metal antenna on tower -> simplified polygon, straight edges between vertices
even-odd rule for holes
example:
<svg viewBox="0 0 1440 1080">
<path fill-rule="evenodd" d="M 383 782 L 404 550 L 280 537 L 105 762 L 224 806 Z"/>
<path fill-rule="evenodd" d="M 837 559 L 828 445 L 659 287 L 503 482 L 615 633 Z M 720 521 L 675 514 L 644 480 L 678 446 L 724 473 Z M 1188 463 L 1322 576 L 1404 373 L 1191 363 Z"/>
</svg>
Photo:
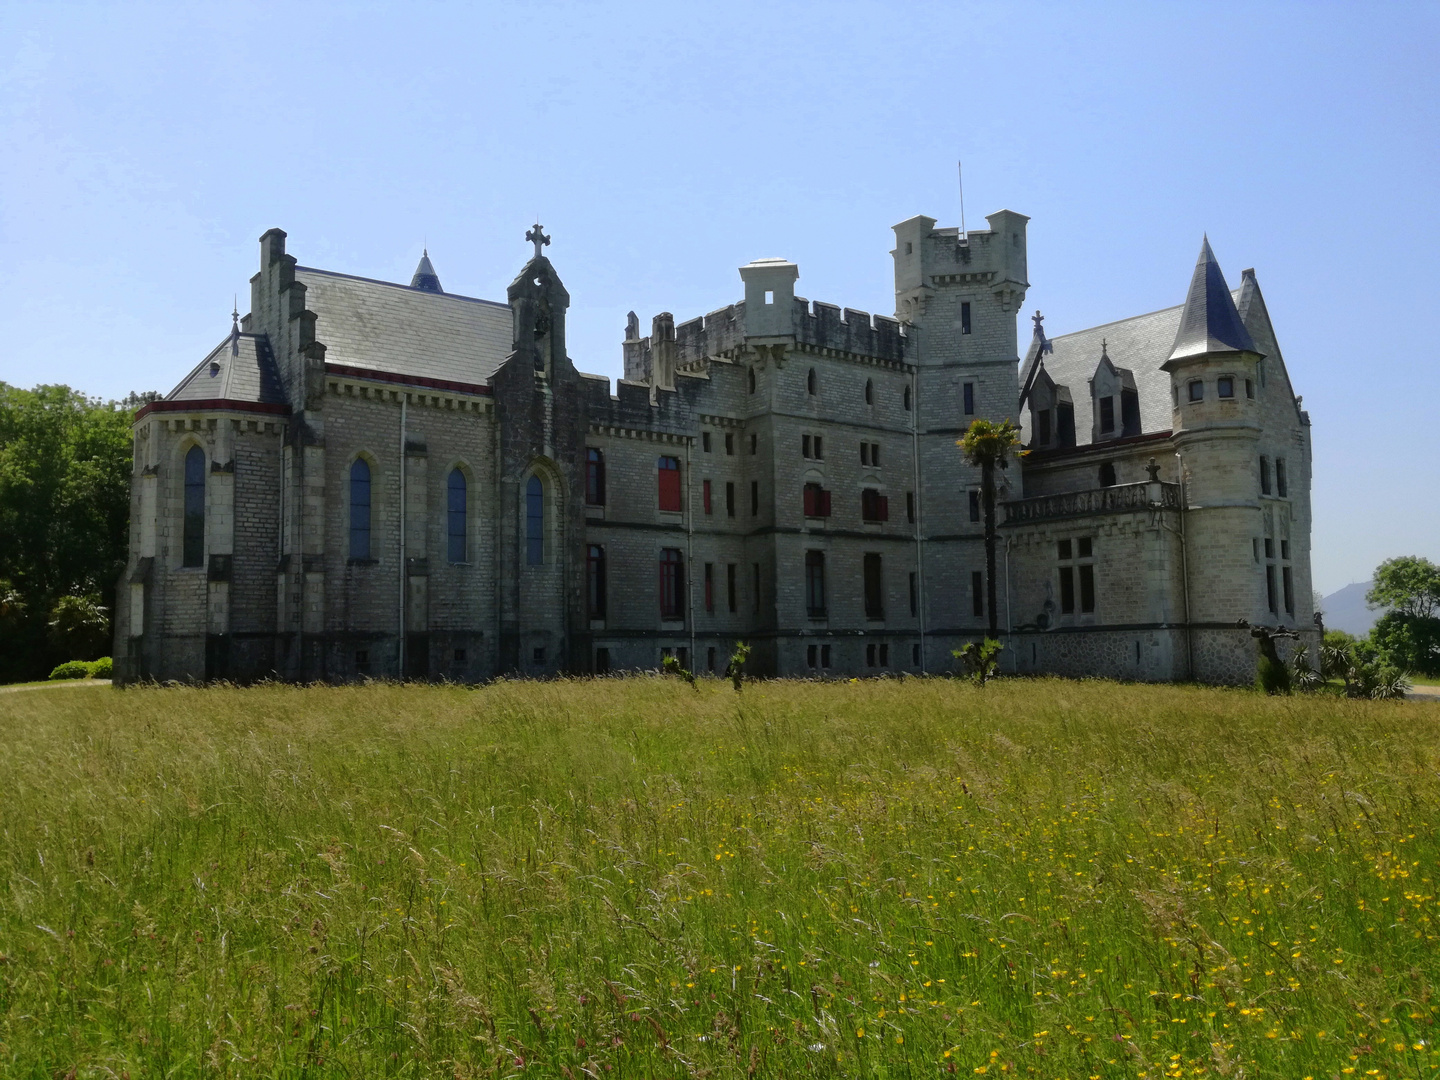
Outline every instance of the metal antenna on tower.
<svg viewBox="0 0 1440 1080">
<path fill-rule="evenodd" d="M 961 224 L 960 246 L 968 246 L 968 231 L 965 224 L 963 189 L 963 162 L 957 161 L 957 174 L 959 185 Z"/>
</svg>

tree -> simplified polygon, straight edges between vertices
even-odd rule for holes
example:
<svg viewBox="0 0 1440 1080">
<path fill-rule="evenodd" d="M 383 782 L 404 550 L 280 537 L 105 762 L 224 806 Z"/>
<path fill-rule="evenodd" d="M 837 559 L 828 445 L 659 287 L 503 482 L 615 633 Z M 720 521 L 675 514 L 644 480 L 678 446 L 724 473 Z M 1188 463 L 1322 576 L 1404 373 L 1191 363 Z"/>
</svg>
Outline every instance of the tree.
<svg viewBox="0 0 1440 1080">
<path fill-rule="evenodd" d="M 1374 571 L 1372 586 L 1365 597 L 1370 608 L 1386 607 L 1404 615 L 1430 618 L 1440 613 L 1440 567 L 1423 557 L 1405 556 L 1385 560 Z"/>
<path fill-rule="evenodd" d="M 992 637 L 998 634 L 998 618 L 996 576 L 996 551 L 997 533 L 995 517 L 996 483 L 996 470 L 1006 468 L 1013 448 L 1020 443 L 1020 430 L 1009 418 L 998 424 L 984 419 L 977 419 L 971 423 L 965 435 L 956 443 L 963 449 L 966 462 L 981 469 L 983 517 L 984 521 L 989 632 Z"/>
<path fill-rule="evenodd" d="M 132 412 L 122 404 L 91 399 L 64 386 L 41 386 L 26 391 L 0 382 L 0 580 L 5 581 L 0 606 L 0 681 L 42 677 L 57 663 L 77 657 L 62 654 L 76 639 L 60 633 L 72 628 L 73 604 L 58 627 L 50 626 L 58 602 L 66 596 L 89 597 L 93 608 L 113 611 L 115 582 L 126 561 Z M 93 643 L 97 628 L 85 619 Z"/>
<path fill-rule="evenodd" d="M 1370 642 L 1387 664 L 1403 671 L 1428 675 L 1440 675 L 1440 618 L 1406 614 L 1398 610 L 1386 612 L 1371 629 Z"/>
</svg>

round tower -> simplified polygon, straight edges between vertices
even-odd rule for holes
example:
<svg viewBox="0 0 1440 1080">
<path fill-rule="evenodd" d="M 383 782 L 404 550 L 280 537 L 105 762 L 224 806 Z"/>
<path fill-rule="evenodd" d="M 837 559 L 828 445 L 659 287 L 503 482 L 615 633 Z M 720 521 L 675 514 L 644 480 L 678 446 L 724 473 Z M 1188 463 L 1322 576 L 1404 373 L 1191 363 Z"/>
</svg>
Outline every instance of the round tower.
<svg viewBox="0 0 1440 1080">
<path fill-rule="evenodd" d="M 1243 323 L 1207 238 L 1202 244 L 1171 355 L 1161 368 L 1171 375 L 1173 444 L 1182 467 L 1193 678 L 1208 682 L 1248 682 L 1255 674 L 1254 642 L 1241 623 L 1275 623 L 1266 600 L 1263 560 L 1258 553 L 1262 531 L 1258 479 L 1261 418 L 1256 395 L 1256 366 L 1262 358 Z"/>
</svg>

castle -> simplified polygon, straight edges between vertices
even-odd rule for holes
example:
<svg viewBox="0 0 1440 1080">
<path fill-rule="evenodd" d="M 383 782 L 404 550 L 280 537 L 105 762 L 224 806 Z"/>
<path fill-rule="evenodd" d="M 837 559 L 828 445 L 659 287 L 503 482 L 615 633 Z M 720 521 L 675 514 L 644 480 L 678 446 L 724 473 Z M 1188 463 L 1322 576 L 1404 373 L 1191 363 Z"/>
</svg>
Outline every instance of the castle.
<svg viewBox="0 0 1440 1080">
<path fill-rule="evenodd" d="M 968 235 L 920 215 L 894 226 L 895 318 L 796 297 L 797 265 L 765 258 L 740 268 L 744 299 L 684 323 L 657 314 L 646 337 L 630 314 L 620 382 L 578 371 L 566 349 L 567 295 L 539 224 L 526 235 L 535 251 L 498 303 L 444 292 L 427 252 L 408 286 L 300 266 L 278 228 L 263 235 L 247 315 L 171 393 L 136 413 L 129 561 L 116 594 L 116 678 L 346 680 L 369 676 L 476 681 L 507 673 L 534 676 L 656 668 L 667 654 L 698 672 L 721 672 L 736 640 L 750 642 L 753 674 L 830 676 L 954 671 L 952 652 L 989 626 L 980 479 L 955 444 L 975 418 L 1019 418 L 1025 451 L 1001 475 L 996 601 L 1004 671 L 1247 684 L 1254 678 L 1256 645 L 1243 622 L 1291 628 L 1314 639 L 1310 562 L 1310 434 L 1252 270 L 1232 293 L 1206 241 L 1182 305 L 1050 339 L 1039 314 L 1022 360 L 1016 326 L 1028 286 L 1025 215 L 1001 210 Z"/>
</svg>

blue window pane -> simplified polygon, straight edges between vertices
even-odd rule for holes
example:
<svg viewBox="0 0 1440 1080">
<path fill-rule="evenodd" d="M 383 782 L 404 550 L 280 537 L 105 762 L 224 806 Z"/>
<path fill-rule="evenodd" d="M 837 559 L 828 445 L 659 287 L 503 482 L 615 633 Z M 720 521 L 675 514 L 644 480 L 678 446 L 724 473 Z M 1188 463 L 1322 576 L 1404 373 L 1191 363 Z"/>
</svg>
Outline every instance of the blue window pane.
<svg viewBox="0 0 1440 1080">
<path fill-rule="evenodd" d="M 350 558 L 369 559 L 371 550 L 371 474 L 369 464 L 363 459 L 357 459 L 352 465 L 350 472 Z"/>
<path fill-rule="evenodd" d="M 187 453 L 185 461 L 183 540 L 183 565 L 187 567 L 198 567 L 204 564 L 205 477 L 206 461 L 204 451 L 198 446 L 194 446 Z"/>
<path fill-rule="evenodd" d="M 544 550 L 543 535 L 544 513 L 544 502 L 543 485 L 538 477 L 532 476 L 527 483 L 526 496 L 526 522 L 527 564 L 538 565 L 543 562 Z"/>
<path fill-rule="evenodd" d="M 464 475 L 458 467 L 449 473 L 447 499 L 448 533 L 448 560 L 453 563 L 466 562 L 466 481 Z"/>
</svg>

